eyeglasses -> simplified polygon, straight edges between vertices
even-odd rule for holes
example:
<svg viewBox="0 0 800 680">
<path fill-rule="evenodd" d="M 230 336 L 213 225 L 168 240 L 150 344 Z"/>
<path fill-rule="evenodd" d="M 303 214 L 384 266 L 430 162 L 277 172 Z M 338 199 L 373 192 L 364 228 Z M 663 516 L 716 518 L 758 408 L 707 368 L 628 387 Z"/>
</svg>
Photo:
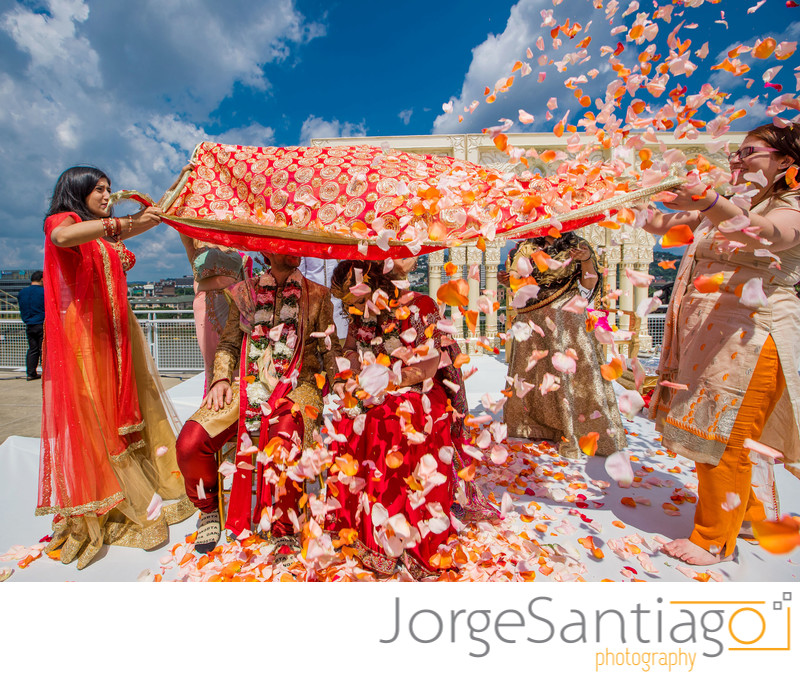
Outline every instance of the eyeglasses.
<svg viewBox="0 0 800 680">
<path fill-rule="evenodd" d="M 729 163 L 739 160 L 743 160 L 753 155 L 758 152 L 776 152 L 777 150 L 771 147 L 755 146 L 745 146 L 747 147 L 742 147 L 736 151 L 728 155 L 728 159 Z"/>
</svg>

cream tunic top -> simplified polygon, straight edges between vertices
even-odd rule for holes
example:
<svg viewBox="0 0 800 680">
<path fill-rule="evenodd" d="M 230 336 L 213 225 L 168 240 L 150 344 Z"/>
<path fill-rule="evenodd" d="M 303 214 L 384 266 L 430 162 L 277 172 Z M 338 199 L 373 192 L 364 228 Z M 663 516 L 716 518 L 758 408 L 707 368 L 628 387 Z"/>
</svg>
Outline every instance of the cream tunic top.
<svg viewBox="0 0 800 680">
<path fill-rule="evenodd" d="M 658 385 L 651 404 L 651 413 L 668 449 L 699 462 L 717 465 L 725 449 L 740 406 L 766 339 L 771 335 L 776 345 L 786 383 L 782 398 L 765 425 L 760 441 L 783 452 L 787 463 L 800 461 L 800 379 L 797 372 L 800 359 L 800 302 L 792 288 L 800 278 L 800 243 L 776 253 L 780 260 L 780 268 L 770 266 L 774 259 L 742 250 L 727 253 L 714 238 L 717 228 L 707 220 L 694 232 L 695 239 L 682 260 L 666 321 L 660 369 L 661 379 L 688 386 L 684 391 Z M 743 285 L 752 278 L 760 279 L 769 304 L 753 309 L 742 304 L 739 297 Z M 797 210 L 800 221 L 800 190 L 769 199 L 752 209 L 751 213 L 764 214 L 774 209 L 788 207 Z M 701 275 L 711 276 L 720 273 L 725 277 L 717 292 L 703 294 L 695 289 L 694 280 Z M 788 466 L 791 472 L 800 478 L 799 468 Z M 735 233 L 726 237 L 735 240 Z"/>
</svg>

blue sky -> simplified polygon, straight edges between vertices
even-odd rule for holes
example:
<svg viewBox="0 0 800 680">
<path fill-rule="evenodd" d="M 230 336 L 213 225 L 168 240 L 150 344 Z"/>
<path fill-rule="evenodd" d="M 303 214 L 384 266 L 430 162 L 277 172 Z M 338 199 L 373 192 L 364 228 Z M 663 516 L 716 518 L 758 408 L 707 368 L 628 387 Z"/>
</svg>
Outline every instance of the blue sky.
<svg viewBox="0 0 800 680">
<path fill-rule="evenodd" d="M 37 2 L 0 1 L 0 152 L 4 158 L 0 168 L 0 268 L 34 267 L 42 264 L 42 218 L 57 175 L 72 164 L 92 163 L 108 171 L 116 188 L 133 188 L 159 196 L 170 183 L 197 143 L 209 138 L 232 143 L 293 145 L 318 136 L 428 134 L 434 132 L 476 132 L 504 117 L 515 120 L 513 131 L 550 130 L 555 121 L 545 122 L 546 100 L 558 96 L 557 120 L 571 107 L 574 121 L 577 105 L 563 85 L 564 77 L 582 74 L 594 65 L 602 72 L 583 88 L 594 97 L 601 96 L 613 75 L 596 51 L 625 37 L 611 37 L 608 21 L 590 0 L 549 0 L 429 2 L 410 0 L 403 3 L 346 1 L 217 0 L 41 0 Z M 707 70 L 730 46 L 770 34 L 779 40 L 799 40 L 800 8 L 787 8 L 782 0 L 769 0 L 750 15 L 746 13 L 758 0 L 724 0 L 719 3 L 685 0 L 699 8 L 674 7 L 671 24 L 660 23 L 659 46 L 682 18 L 699 27 L 681 29 L 680 38 L 692 38 L 692 51 L 709 41 L 709 56 L 685 84 L 695 91 L 707 80 L 731 93 L 731 101 L 762 97 L 739 126 L 754 127 L 775 91 L 765 88 L 760 76 L 765 66 L 783 65 L 775 81 L 794 94 L 797 57 L 754 65 L 754 85 L 746 91 L 743 79 Z M 592 25 L 591 62 L 558 73 L 553 67 L 539 68 L 534 43 L 540 34 L 550 46 L 549 28 L 542 28 L 541 10 L 552 10 L 558 24 L 568 18 Z M 163 226 L 128 243 L 139 259 L 131 279 L 156 279 L 189 272 L 177 235 Z M 482 90 L 507 74 L 516 59 L 524 60 L 526 47 L 533 48 L 532 73 L 488 106 Z M 622 19 L 630 0 L 621 0 L 613 25 L 630 24 L 639 12 L 653 12 L 653 0 L 640 0 L 639 9 Z M 482 103 L 461 125 L 455 115 L 476 98 Z M 520 107 L 535 115 L 535 123 L 524 127 L 516 120 Z M 629 43 L 621 59 L 635 59 L 635 47 Z M 452 100 L 456 113 L 445 116 L 441 106 Z M 548 73 L 543 83 L 536 83 L 539 69 Z M 724 11 L 728 26 L 718 23 Z"/>
</svg>

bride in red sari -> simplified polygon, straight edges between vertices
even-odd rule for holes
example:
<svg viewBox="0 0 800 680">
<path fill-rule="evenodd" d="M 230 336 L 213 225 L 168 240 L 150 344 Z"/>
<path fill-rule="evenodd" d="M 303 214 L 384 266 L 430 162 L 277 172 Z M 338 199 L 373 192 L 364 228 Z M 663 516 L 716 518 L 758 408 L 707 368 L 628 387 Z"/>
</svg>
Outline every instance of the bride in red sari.
<svg viewBox="0 0 800 680">
<path fill-rule="evenodd" d="M 54 535 L 46 551 L 59 549 L 63 564 L 78 558 L 78 569 L 88 565 L 104 543 L 150 549 L 168 540 L 167 524 L 182 520 L 195 510 L 185 498 L 175 456 L 176 417 L 162 387 L 140 329 L 128 305 L 125 273 L 136 260 L 121 240 L 142 233 L 161 222 L 155 207 L 121 218 L 112 217 L 109 205 L 110 183 L 107 176 L 96 168 L 76 167 L 65 171 L 57 181 L 45 225 L 45 334 L 43 353 L 43 414 L 37 515 L 54 514 Z M 161 507 L 161 499 L 179 499 L 183 502 Z"/>
<path fill-rule="evenodd" d="M 329 528 L 338 532 L 352 527 L 359 535 L 351 544 L 364 565 L 383 575 L 390 575 L 403 563 L 415 579 L 436 574 L 431 559 L 451 533 L 451 511 L 455 490 L 451 470 L 457 444 L 452 427 L 453 419 L 461 417 L 452 406 L 453 384 L 447 385 L 439 372 L 443 335 L 437 325 L 440 320 L 438 307 L 430 297 L 416 293 L 398 291 L 382 270 L 384 263 L 345 261 L 338 265 L 332 277 L 331 293 L 341 299 L 352 320 L 344 350 L 353 374 L 340 410 L 331 447 L 335 462 L 327 486 L 340 505 Z"/>
</svg>

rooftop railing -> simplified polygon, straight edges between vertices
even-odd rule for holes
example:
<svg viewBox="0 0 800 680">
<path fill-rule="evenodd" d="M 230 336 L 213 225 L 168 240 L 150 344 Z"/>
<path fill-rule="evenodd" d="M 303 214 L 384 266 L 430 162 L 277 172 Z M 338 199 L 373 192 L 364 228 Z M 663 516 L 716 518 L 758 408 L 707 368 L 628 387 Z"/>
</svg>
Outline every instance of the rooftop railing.
<svg viewBox="0 0 800 680">
<path fill-rule="evenodd" d="M 197 341 L 194 319 L 192 310 L 134 310 L 156 364 L 158 371 L 162 373 L 203 371 L 203 361 Z M 0 368 L 5 369 L 23 368 L 28 347 L 26 332 L 18 312 L 7 311 L 0 313 Z"/>
<path fill-rule="evenodd" d="M 203 371 L 203 361 L 197 341 L 193 312 L 189 310 L 134 310 L 158 369 L 162 373 Z M 0 369 L 16 369 L 25 367 L 25 356 L 28 348 L 25 327 L 20 318 L 18 311 L 0 312 Z M 657 313 L 647 316 L 647 327 L 654 349 L 659 353 L 663 341 L 665 313 Z"/>
</svg>

